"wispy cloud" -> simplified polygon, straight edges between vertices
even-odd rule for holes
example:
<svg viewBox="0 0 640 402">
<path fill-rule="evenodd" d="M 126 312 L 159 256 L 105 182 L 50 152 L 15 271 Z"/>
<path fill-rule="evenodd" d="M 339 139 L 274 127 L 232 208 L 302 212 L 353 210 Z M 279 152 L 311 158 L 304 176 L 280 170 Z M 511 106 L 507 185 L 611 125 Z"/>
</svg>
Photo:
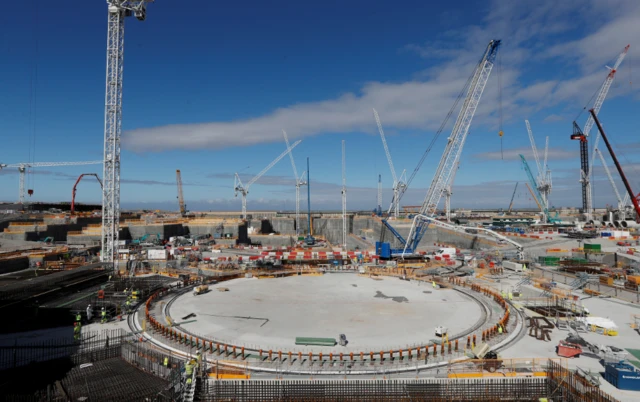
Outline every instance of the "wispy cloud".
<svg viewBox="0 0 640 402">
<path fill-rule="evenodd" d="M 532 149 L 529 147 L 519 147 L 521 148 L 507 149 L 502 152 L 496 151 L 480 153 L 473 155 L 476 158 L 482 160 L 520 160 L 519 154 L 522 154 L 530 164 L 535 163 Z M 571 151 L 560 148 L 549 148 L 548 153 L 548 160 L 562 160 L 578 158 L 579 156 L 576 151 Z M 538 149 L 539 157 L 541 160 L 543 156 L 542 154 L 543 150 Z"/>
<path fill-rule="evenodd" d="M 557 114 L 551 114 L 543 119 L 543 122 L 548 123 L 561 121 L 566 119 L 565 118 Z"/>
</svg>

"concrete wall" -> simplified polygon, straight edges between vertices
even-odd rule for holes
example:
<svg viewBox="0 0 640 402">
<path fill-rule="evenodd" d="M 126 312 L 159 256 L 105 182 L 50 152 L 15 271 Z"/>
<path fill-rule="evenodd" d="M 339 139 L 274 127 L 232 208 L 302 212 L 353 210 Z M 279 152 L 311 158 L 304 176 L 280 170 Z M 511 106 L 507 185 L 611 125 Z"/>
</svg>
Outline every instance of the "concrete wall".
<svg viewBox="0 0 640 402">
<path fill-rule="evenodd" d="M 283 235 L 295 235 L 296 232 L 295 227 L 295 218 L 274 218 L 270 220 L 274 230 L 279 233 Z M 304 220 L 306 221 L 306 216 L 304 216 Z M 301 216 L 301 222 L 303 219 Z"/>
<path fill-rule="evenodd" d="M 23 233 L 7 234 L 5 233 L 3 237 L 16 240 L 21 240 L 36 241 L 41 240 L 47 237 L 53 237 L 55 241 L 67 241 L 67 235 L 69 231 L 81 231 L 83 227 L 85 227 L 90 224 L 96 224 L 101 223 L 101 218 L 97 217 L 96 218 L 90 217 L 92 218 L 76 218 L 68 223 L 62 224 L 48 224 L 44 230 L 34 231 L 27 231 Z"/>
<path fill-rule="evenodd" d="M 25 269 L 29 268 L 29 260 L 28 256 L 23 256 L 25 257 L 20 257 L 0 260 L 0 274 L 4 274 L 14 272 Z"/>
<path fill-rule="evenodd" d="M 131 235 L 132 239 L 137 239 L 147 234 L 151 237 L 155 237 L 159 234 L 161 239 L 167 239 L 173 236 L 178 236 L 187 234 L 185 228 L 182 224 L 176 224 L 156 225 L 150 224 L 152 225 L 132 225 L 128 226 L 130 235 Z"/>
<path fill-rule="evenodd" d="M 292 246 L 295 242 L 294 236 L 272 235 L 249 235 L 250 239 L 252 243 L 257 244 L 255 243 L 260 243 L 264 246 Z"/>
<path fill-rule="evenodd" d="M 215 233 L 230 233 L 235 237 L 239 236 L 238 235 L 238 225 L 234 224 L 224 225 L 222 232 L 217 231 L 217 225 L 194 225 L 186 224 L 186 233 L 192 235 L 212 234 L 212 237 Z"/>
</svg>

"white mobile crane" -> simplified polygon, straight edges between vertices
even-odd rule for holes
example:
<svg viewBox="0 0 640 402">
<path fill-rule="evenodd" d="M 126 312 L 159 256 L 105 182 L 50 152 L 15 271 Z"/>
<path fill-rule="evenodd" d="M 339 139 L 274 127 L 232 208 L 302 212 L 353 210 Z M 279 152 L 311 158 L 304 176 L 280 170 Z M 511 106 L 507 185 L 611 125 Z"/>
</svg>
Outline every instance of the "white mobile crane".
<svg viewBox="0 0 640 402">
<path fill-rule="evenodd" d="M 234 194 L 236 198 L 239 192 L 242 197 L 242 218 L 246 220 L 246 198 L 249 191 L 250 186 L 254 183 L 259 179 L 279 161 L 285 156 L 293 150 L 302 140 L 297 140 L 294 144 L 281 154 L 273 161 L 245 185 L 242 182 L 238 174 L 239 173 L 235 173 L 234 190 Z"/>
<path fill-rule="evenodd" d="M 473 74 L 466 85 L 467 94 L 451 133 L 437 169 L 419 212 L 414 219 L 414 223 L 406 241 L 387 221 L 383 220 L 383 224 L 392 232 L 402 245 L 402 249 L 388 249 L 390 254 L 403 255 L 415 253 L 430 221 L 420 217 L 434 217 L 437 207 L 447 187 L 453 184 L 451 179 L 460 157 L 472 120 L 481 98 L 494 64 L 500 44 L 500 40 L 491 40 L 485 50 Z M 380 247 L 381 251 L 383 243 L 379 242 Z"/>
</svg>

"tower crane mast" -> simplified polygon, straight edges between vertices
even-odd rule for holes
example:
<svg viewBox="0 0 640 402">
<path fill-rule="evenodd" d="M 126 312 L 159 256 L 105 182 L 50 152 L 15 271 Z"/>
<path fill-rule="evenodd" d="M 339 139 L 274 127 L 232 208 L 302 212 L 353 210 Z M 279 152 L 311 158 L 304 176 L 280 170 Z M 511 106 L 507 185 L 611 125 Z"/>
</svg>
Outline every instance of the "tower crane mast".
<svg viewBox="0 0 640 402">
<path fill-rule="evenodd" d="M 236 198 L 239 192 L 242 197 L 242 218 L 246 220 L 246 197 L 249 192 L 249 187 L 253 184 L 259 179 L 278 162 L 285 156 L 293 150 L 302 140 L 298 140 L 290 147 L 281 154 L 254 177 L 245 185 L 242 182 L 238 174 L 239 173 L 235 173 L 234 190 Z"/>
<path fill-rule="evenodd" d="M 471 79 L 465 100 L 462 106 L 433 179 L 418 215 L 430 217 L 434 217 L 438 205 L 447 185 L 451 184 L 451 177 L 455 167 L 459 160 L 471 124 L 494 64 L 501 40 L 491 40 L 477 66 Z M 426 230 L 429 220 L 421 219 L 414 222 L 401 254 L 413 253 L 417 248 Z"/>
<path fill-rule="evenodd" d="M 146 19 L 146 5 L 154 0 L 107 0 L 108 10 L 108 24 L 107 47 L 105 105 L 104 150 L 102 212 L 101 261 L 110 263 L 114 262 L 117 256 L 117 244 L 119 233 L 120 203 L 120 143 L 122 120 L 123 61 L 124 55 L 124 36 L 125 18 L 133 15 L 142 22 Z"/>
</svg>

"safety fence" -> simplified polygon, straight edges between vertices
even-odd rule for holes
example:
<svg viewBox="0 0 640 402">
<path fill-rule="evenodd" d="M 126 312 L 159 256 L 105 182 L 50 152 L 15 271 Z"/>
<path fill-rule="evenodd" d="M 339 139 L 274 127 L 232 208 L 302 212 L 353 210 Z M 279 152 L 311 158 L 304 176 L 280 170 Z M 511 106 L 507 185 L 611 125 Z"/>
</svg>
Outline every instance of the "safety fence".
<svg viewBox="0 0 640 402">
<path fill-rule="evenodd" d="M 584 378 L 553 361 L 550 361 L 547 368 L 547 378 L 549 397 L 554 401 L 579 402 L 617 402 L 617 400 L 602 391 L 595 385 Z"/>
<path fill-rule="evenodd" d="M 471 380 L 426 379 L 422 380 L 283 380 L 276 381 L 266 380 L 254 380 L 242 381 L 232 380 L 220 381 L 210 380 L 203 383 L 198 398 L 202 401 L 346 401 L 434 401 L 515 401 L 534 400 L 547 394 L 546 380 L 540 378 L 515 378 L 511 379 Z"/>
<path fill-rule="evenodd" d="M 0 370 L 12 369 L 30 364 L 65 358 L 70 358 L 79 364 L 85 354 L 92 355 L 96 358 L 106 358 L 116 356 L 118 349 L 128 336 L 121 330 L 117 330 L 97 332 L 86 332 L 81 334 L 81 341 L 73 340 L 73 330 L 69 329 L 66 336 L 57 330 L 58 337 L 54 338 L 42 336 L 41 340 L 28 342 L 16 338 L 11 345 L 6 343 L 0 346 Z"/>
</svg>

